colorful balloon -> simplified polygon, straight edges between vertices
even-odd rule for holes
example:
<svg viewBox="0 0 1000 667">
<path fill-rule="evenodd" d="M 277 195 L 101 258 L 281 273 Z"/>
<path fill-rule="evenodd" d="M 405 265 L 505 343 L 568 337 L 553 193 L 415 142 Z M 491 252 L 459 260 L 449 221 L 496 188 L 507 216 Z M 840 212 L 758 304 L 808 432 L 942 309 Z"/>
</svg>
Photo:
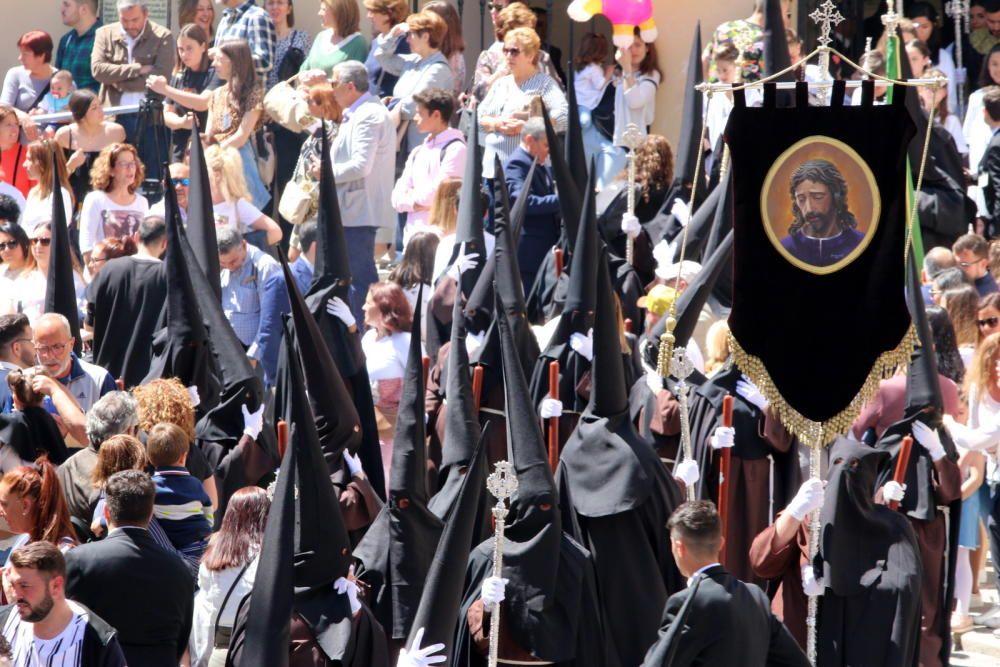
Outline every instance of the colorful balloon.
<svg viewBox="0 0 1000 667">
<path fill-rule="evenodd" d="M 613 24 L 613 42 L 619 49 L 626 49 L 633 43 L 635 27 L 639 29 L 640 38 L 647 43 L 654 42 L 657 36 L 657 31 L 652 12 L 652 0 L 575 0 L 568 6 L 567 13 L 572 19 L 579 22 L 590 21 L 596 14 L 603 14 Z"/>
</svg>

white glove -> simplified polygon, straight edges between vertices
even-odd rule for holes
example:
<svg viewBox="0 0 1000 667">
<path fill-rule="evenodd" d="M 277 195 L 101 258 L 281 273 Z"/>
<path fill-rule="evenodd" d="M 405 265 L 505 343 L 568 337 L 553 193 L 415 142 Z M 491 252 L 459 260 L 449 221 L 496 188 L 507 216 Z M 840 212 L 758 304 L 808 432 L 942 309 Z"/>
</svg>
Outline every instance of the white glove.
<svg viewBox="0 0 1000 667">
<path fill-rule="evenodd" d="M 346 464 L 352 477 L 356 476 L 363 471 L 361 460 L 357 454 L 352 454 L 345 449 L 343 453 L 343 457 Z"/>
<path fill-rule="evenodd" d="M 676 198 L 672 206 L 670 212 L 674 217 L 682 226 L 686 226 L 690 219 L 690 211 L 686 203 L 679 198 Z"/>
<path fill-rule="evenodd" d="M 935 463 L 946 455 L 946 453 L 937 431 L 932 429 L 922 422 L 914 421 L 912 429 L 912 434 L 916 441 L 926 449 Z"/>
<path fill-rule="evenodd" d="M 541 401 L 539 408 L 539 413 L 542 419 L 547 419 L 562 416 L 563 404 L 560 400 L 547 397 Z"/>
<path fill-rule="evenodd" d="M 465 254 L 465 243 L 463 242 L 460 246 L 459 252 L 454 262 L 448 270 L 446 274 L 457 282 L 462 274 L 470 270 L 474 270 L 478 265 L 479 253 L 473 253 Z"/>
<path fill-rule="evenodd" d="M 621 230 L 631 239 L 635 239 L 639 234 L 642 228 L 639 220 L 637 216 L 626 213 L 622 215 L 621 226 Z"/>
<path fill-rule="evenodd" d="M 788 513 L 798 520 L 803 521 L 808 514 L 822 507 L 825 496 L 824 482 L 817 478 L 810 478 L 802 484 L 797 493 L 789 503 L 787 507 Z"/>
<path fill-rule="evenodd" d="M 752 404 L 762 411 L 766 410 L 769 404 L 767 400 L 759 390 L 756 385 L 744 375 L 737 383 L 736 388 L 736 392 L 748 402 Z"/>
<path fill-rule="evenodd" d="M 438 643 L 425 647 L 420 646 L 423 639 L 424 629 L 423 626 L 416 631 L 410 650 L 403 648 L 400 652 L 396 667 L 426 667 L 446 661 L 446 656 L 439 653 L 445 649 L 444 643 Z"/>
<path fill-rule="evenodd" d="M 901 502 L 905 496 L 906 484 L 900 484 L 892 479 L 882 487 L 883 497 L 886 501 L 890 501 Z"/>
<path fill-rule="evenodd" d="M 344 577 L 340 577 L 334 583 L 334 588 L 338 594 L 346 594 L 349 600 L 352 615 L 358 613 L 361 609 L 362 605 L 358 598 L 358 586 L 354 581 Z M 353 572 L 353 565 L 350 570 Z"/>
<path fill-rule="evenodd" d="M 656 371 L 648 371 L 643 375 L 647 385 L 654 395 L 655 396 L 661 391 L 665 390 L 663 383 L 663 378 Z"/>
<path fill-rule="evenodd" d="M 340 297 L 333 297 L 328 301 L 326 309 L 328 313 L 338 318 L 349 328 L 356 324 L 356 320 L 349 307 Z"/>
<path fill-rule="evenodd" d="M 810 597 L 823 595 L 825 587 L 822 576 L 818 580 L 815 576 L 814 568 L 809 564 L 802 565 L 801 573 L 803 590 L 806 595 Z"/>
<path fill-rule="evenodd" d="M 697 463 L 691 459 L 685 459 L 678 464 L 674 470 L 673 477 L 677 480 L 683 482 L 688 489 L 700 479 L 700 474 Z"/>
<path fill-rule="evenodd" d="M 264 406 L 262 403 L 259 408 L 253 413 L 249 412 L 246 405 L 241 406 L 244 422 L 244 428 L 243 433 L 253 439 L 257 439 L 263 427 L 263 418 Z"/>
<path fill-rule="evenodd" d="M 716 428 L 710 439 L 710 444 L 713 449 L 717 449 L 730 448 L 734 446 L 735 429 L 732 427 L 721 426 Z"/>
<path fill-rule="evenodd" d="M 509 579 L 491 576 L 485 579 L 482 586 L 481 594 L 481 598 L 487 608 L 492 609 L 505 599 L 505 588 Z"/>
<path fill-rule="evenodd" d="M 593 330 L 591 327 L 586 336 L 580 333 L 573 333 L 570 338 L 570 347 L 579 354 L 585 357 L 588 361 L 592 361 L 593 357 Z"/>
<path fill-rule="evenodd" d="M 200 403 L 200 397 L 199 392 L 197 386 L 187 386 L 187 392 L 192 405 L 192 407 L 197 407 Z"/>
</svg>

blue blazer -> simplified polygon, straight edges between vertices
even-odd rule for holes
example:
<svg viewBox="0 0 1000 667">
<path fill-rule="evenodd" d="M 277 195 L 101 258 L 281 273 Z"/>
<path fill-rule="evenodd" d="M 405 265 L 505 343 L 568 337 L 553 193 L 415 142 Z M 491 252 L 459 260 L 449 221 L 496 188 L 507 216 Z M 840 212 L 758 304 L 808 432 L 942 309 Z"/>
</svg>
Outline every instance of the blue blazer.
<svg viewBox="0 0 1000 667">
<path fill-rule="evenodd" d="M 535 275 L 545 256 L 558 239 L 560 230 L 559 213 L 559 201 L 549 167 L 537 165 L 531 183 L 526 186 L 529 188 L 527 212 L 521 233 L 518 258 L 522 275 Z M 504 167 L 504 174 L 512 205 L 526 185 L 525 181 L 534 159 L 523 147 L 519 146 L 511 155 Z M 525 290 L 530 289 L 530 285 L 525 285 Z"/>
<path fill-rule="evenodd" d="M 313 268 L 305 261 L 301 257 L 292 262 L 289 268 L 300 291 L 303 296 L 307 293 L 311 285 L 313 278 Z"/>
</svg>

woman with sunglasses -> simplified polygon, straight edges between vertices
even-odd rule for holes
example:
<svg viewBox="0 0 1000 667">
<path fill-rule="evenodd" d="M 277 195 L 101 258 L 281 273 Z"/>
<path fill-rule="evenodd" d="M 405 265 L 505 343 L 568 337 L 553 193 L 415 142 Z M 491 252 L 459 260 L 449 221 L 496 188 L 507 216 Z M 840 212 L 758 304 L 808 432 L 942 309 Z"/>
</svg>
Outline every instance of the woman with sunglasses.
<svg viewBox="0 0 1000 667">
<path fill-rule="evenodd" d="M 503 51 L 509 74 L 495 81 L 479 108 L 479 122 L 481 130 L 486 133 L 482 175 L 485 179 L 493 179 L 496 157 L 504 164 L 521 143 L 521 129 L 530 116 L 540 114 L 541 110 L 536 105 L 536 100 L 541 99 L 556 130 L 563 131 L 566 127 L 568 107 L 566 99 L 557 81 L 539 69 L 540 39 L 532 28 L 515 28 L 505 34 Z"/>
<path fill-rule="evenodd" d="M 953 325 L 960 355 L 967 368 L 971 362 L 978 341 L 977 322 L 977 316 L 979 301 L 979 295 L 975 288 L 970 285 L 963 285 L 959 287 L 947 290 L 941 295 L 940 305 L 947 311 Z"/>
<path fill-rule="evenodd" d="M 978 307 L 976 322 L 979 336 L 978 339 L 980 343 L 989 335 L 1000 332 L 1000 293 L 991 293 L 981 298 Z"/>
<path fill-rule="evenodd" d="M 35 262 L 30 250 L 29 238 L 23 227 L 15 222 L 5 221 L 0 224 L 0 277 L 0 312 L 5 314 L 16 312 L 16 296 L 19 290 L 19 282 L 35 268 Z"/>
<path fill-rule="evenodd" d="M 50 255 L 51 235 L 51 221 L 45 221 L 37 224 L 29 233 L 32 256 L 35 262 L 35 269 L 26 274 L 18 294 L 20 311 L 25 313 L 32 322 L 46 311 L 44 307 Z M 78 310 L 82 319 L 85 303 L 85 292 L 86 284 L 75 254 L 71 253 Z"/>
</svg>

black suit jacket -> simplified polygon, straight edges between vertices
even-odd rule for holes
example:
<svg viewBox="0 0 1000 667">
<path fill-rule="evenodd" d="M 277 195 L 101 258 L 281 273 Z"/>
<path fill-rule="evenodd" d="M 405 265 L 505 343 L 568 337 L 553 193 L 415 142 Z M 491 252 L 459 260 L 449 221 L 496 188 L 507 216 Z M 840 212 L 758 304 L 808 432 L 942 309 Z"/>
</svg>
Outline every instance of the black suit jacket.
<svg viewBox="0 0 1000 667">
<path fill-rule="evenodd" d="M 715 566 L 705 571 L 683 619 L 683 627 L 671 630 L 692 589 L 687 588 L 672 595 L 666 603 L 657 642 L 647 652 L 642 667 L 680 667 L 684 666 L 739 667 L 752 665 L 756 667 L 809 667 L 809 661 L 787 629 L 770 611 L 770 603 L 765 593 L 757 586 L 739 581 L 721 566 Z M 668 663 L 667 658 L 671 653 L 674 659 Z"/>
<path fill-rule="evenodd" d="M 982 189 L 986 205 L 987 213 L 984 217 L 985 223 L 985 235 L 990 238 L 1000 235 L 1000 133 L 994 133 L 979 165 L 979 175 L 987 177 L 987 183 Z"/>
<path fill-rule="evenodd" d="M 187 645 L 192 623 L 195 583 L 190 572 L 181 559 L 159 547 L 146 529 L 128 527 L 113 531 L 105 540 L 80 546 L 67 552 L 66 596 L 85 605 L 117 630 L 120 645 L 129 665 L 148 667 L 176 667 Z"/>
</svg>

